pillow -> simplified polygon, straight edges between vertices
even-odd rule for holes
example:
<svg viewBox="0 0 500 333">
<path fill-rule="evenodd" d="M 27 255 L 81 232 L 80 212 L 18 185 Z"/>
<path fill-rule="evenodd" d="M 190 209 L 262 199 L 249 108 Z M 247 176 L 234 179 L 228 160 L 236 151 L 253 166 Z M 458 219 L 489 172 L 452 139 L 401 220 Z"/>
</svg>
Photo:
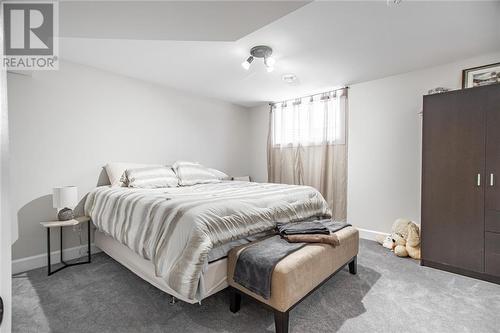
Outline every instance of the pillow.
<svg viewBox="0 0 500 333">
<path fill-rule="evenodd" d="M 250 181 L 250 176 L 241 176 L 239 177 L 233 177 L 232 180 L 237 181 L 241 181 L 250 182 L 251 180 Z"/>
<path fill-rule="evenodd" d="M 155 166 L 158 167 L 162 165 L 150 164 L 126 163 L 118 163 L 112 162 L 106 164 L 104 168 L 107 174 L 111 185 L 114 186 L 124 186 L 121 180 L 124 173 L 126 169 L 140 168 L 145 167 L 151 167 Z"/>
<path fill-rule="evenodd" d="M 156 167 L 145 167 L 141 168 L 127 169 L 124 174 L 123 182 L 126 186 L 134 188 L 157 188 L 174 187 L 178 186 L 178 179 L 176 175 L 173 170 L 169 167 Z"/>
<path fill-rule="evenodd" d="M 231 177 L 226 174 L 223 172 L 219 170 L 211 168 L 208 168 L 208 170 L 214 174 L 217 179 L 222 180 L 231 180 Z"/>
<path fill-rule="evenodd" d="M 209 183 L 216 183 L 221 181 L 209 169 L 198 163 L 192 162 L 180 161 L 174 162 L 173 168 L 176 174 L 179 179 L 179 185 L 183 186 L 187 186 L 191 185 Z"/>
</svg>

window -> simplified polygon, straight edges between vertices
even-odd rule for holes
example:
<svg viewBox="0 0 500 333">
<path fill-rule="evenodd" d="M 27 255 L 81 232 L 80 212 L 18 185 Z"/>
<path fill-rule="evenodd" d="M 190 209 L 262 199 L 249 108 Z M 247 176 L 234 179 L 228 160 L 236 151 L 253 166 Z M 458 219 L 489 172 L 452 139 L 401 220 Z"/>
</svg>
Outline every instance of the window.
<svg viewBox="0 0 500 333">
<path fill-rule="evenodd" d="M 307 98 L 300 100 L 280 103 L 274 106 L 272 110 L 272 121 L 271 125 L 273 146 L 287 146 L 310 145 L 333 144 L 345 144 L 346 138 L 346 100 L 344 95 L 339 93 L 339 97 L 326 95 L 318 96 L 314 99 Z"/>
</svg>

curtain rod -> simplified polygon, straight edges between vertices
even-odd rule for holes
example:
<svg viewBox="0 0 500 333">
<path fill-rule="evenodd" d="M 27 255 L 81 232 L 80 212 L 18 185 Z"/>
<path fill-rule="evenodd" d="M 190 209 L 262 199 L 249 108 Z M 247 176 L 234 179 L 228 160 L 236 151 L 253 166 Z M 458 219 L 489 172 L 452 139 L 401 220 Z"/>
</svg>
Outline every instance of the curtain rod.
<svg viewBox="0 0 500 333">
<path fill-rule="evenodd" d="M 308 95 L 301 96 L 301 97 L 284 100 L 283 101 L 271 102 L 267 103 L 271 106 L 272 106 L 279 103 L 285 103 L 283 102 L 293 101 L 299 99 L 307 98 L 308 97 L 312 97 L 324 94 L 351 88 L 349 86 L 345 86 L 337 89 L 330 90 L 325 92 Z"/>
</svg>

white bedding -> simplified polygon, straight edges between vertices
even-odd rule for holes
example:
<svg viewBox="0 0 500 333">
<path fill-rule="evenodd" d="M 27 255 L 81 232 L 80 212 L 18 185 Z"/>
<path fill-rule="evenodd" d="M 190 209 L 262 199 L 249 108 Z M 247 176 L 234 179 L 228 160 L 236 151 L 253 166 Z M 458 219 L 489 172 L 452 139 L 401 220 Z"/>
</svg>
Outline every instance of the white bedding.
<svg viewBox="0 0 500 333">
<path fill-rule="evenodd" d="M 90 193 L 85 205 L 85 210 L 99 230 L 126 246 L 145 259 L 151 260 L 154 265 L 156 275 L 164 279 L 169 287 L 187 299 L 195 301 L 203 298 L 200 286 L 200 278 L 203 270 L 206 266 L 211 249 L 234 240 L 249 236 L 274 228 L 276 222 L 293 222 L 316 216 L 330 216 L 330 211 L 326 202 L 318 191 L 310 187 L 276 184 L 265 184 L 228 181 L 214 184 L 201 184 L 185 187 L 154 189 L 135 189 L 119 187 L 99 187 Z"/>
</svg>

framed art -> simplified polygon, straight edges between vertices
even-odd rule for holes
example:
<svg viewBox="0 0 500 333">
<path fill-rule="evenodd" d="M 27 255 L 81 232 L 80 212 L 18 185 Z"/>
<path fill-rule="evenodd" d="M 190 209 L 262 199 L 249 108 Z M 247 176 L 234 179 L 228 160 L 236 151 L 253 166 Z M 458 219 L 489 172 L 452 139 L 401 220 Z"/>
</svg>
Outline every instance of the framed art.
<svg viewBox="0 0 500 333">
<path fill-rule="evenodd" d="M 468 88 L 500 83 L 500 62 L 493 64 L 482 66 L 466 69 L 462 71 L 462 88 Z"/>
</svg>

